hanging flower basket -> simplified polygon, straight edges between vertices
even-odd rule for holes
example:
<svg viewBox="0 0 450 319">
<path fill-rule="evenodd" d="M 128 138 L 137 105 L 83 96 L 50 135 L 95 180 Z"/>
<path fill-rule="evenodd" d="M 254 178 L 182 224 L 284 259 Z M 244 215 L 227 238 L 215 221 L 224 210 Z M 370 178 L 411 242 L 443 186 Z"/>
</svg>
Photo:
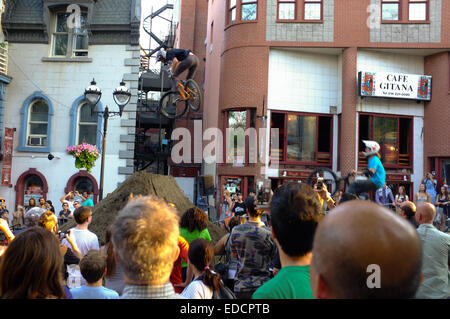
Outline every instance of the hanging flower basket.
<svg viewBox="0 0 450 319">
<path fill-rule="evenodd" d="M 66 149 L 67 153 L 75 157 L 75 167 L 79 169 L 85 168 L 88 173 L 91 173 L 92 168 L 95 166 L 95 161 L 100 157 L 99 150 L 95 146 L 85 143 L 81 143 L 83 144 L 72 146 Z"/>
</svg>

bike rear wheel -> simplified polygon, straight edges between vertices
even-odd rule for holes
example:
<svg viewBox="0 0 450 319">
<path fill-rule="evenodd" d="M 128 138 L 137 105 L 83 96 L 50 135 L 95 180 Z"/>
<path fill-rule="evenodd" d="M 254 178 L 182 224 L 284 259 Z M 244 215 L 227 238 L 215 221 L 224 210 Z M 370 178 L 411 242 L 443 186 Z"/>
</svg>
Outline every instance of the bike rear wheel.
<svg viewBox="0 0 450 319">
<path fill-rule="evenodd" d="M 307 180 L 308 186 L 309 184 L 312 188 L 317 183 L 317 179 L 318 177 L 322 177 L 324 178 L 324 182 L 328 184 L 331 184 L 331 190 L 328 186 L 328 192 L 333 196 L 337 193 L 340 187 L 340 181 L 341 179 L 337 176 L 335 172 L 328 168 L 324 167 L 319 167 L 312 171 Z"/>
<path fill-rule="evenodd" d="M 185 84 L 185 88 L 186 92 L 190 95 L 190 97 L 187 101 L 187 102 L 189 106 L 194 112 L 198 112 L 201 108 L 202 104 L 202 96 L 201 91 L 198 85 L 194 80 L 190 79 L 188 80 L 187 80 Z"/>
<path fill-rule="evenodd" d="M 183 100 L 183 99 L 178 92 L 167 92 L 161 97 L 160 102 L 160 112 L 165 116 L 170 119 L 176 119 L 182 117 L 186 111 L 188 106 L 187 101 Z"/>
</svg>

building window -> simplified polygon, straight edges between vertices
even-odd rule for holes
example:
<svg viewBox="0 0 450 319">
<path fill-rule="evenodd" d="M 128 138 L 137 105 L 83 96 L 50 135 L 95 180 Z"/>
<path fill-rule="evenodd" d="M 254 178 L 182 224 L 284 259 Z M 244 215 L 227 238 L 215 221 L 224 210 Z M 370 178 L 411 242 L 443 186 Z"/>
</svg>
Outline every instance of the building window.
<svg viewBox="0 0 450 319">
<path fill-rule="evenodd" d="M 359 165 L 367 165 L 367 159 L 362 153 L 365 147 L 362 140 L 376 140 L 380 145 L 380 150 L 382 162 L 386 168 L 412 167 L 412 118 L 408 117 L 378 116 L 361 114 L 359 126 Z"/>
<path fill-rule="evenodd" d="M 102 117 L 97 114 L 91 115 L 91 107 L 89 103 L 87 103 L 83 95 L 76 99 L 72 104 L 70 112 L 71 121 L 70 122 L 70 129 L 69 146 L 77 145 L 85 142 L 96 146 L 101 152 L 101 134 L 100 129 L 102 126 Z M 96 105 L 96 110 L 100 112 L 104 109 L 101 102 Z"/>
<path fill-rule="evenodd" d="M 398 21 L 400 18 L 400 0 L 382 0 L 382 20 L 389 21 Z"/>
<path fill-rule="evenodd" d="M 252 163 L 256 162 L 255 158 L 256 152 L 256 130 L 254 129 L 255 125 L 255 110 L 234 110 L 226 112 L 226 121 L 225 125 L 226 129 L 225 158 L 225 163 L 238 167 L 247 165 L 251 161 Z"/>
<path fill-rule="evenodd" d="M 228 0 L 228 16 L 227 20 L 229 24 L 242 21 L 253 21 L 257 19 L 258 0 Z"/>
<path fill-rule="evenodd" d="M 22 105 L 21 114 L 22 120 L 21 118 L 20 141 L 18 151 L 43 152 L 49 152 L 50 150 L 51 117 L 53 116 L 53 110 L 51 101 L 44 95 L 40 92 L 36 92 L 27 98 Z"/>
<path fill-rule="evenodd" d="M 296 18 L 296 0 L 279 0 L 278 3 L 278 19 L 281 20 L 295 20 Z"/>
<path fill-rule="evenodd" d="M 307 20 L 321 20 L 322 18 L 322 0 L 304 0 L 304 19 Z"/>
<path fill-rule="evenodd" d="M 77 144 L 81 144 L 85 142 L 92 145 L 96 145 L 97 143 L 98 118 L 97 114 L 91 114 L 91 111 L 89 103 L 84 103 L 79 106 L 78 117 L 77 143 Z"/>
<path fill-rule="evenodd" d="M 230 0 L 229 3 L 229 23 L 234 23 L 236 20 L 236 1 L 238 0 Z"/>
<path fill-rule="evenodd" d="M 409 16 L 409 20 L 412 21 L 426 21 L 428 16 L 428 1 L 426 0 L 409 0 L 408 8 Z"/>
<path fill-rule="evenodd" d="M 76 57 L 88 57 L 88 44 L 89 40 L 88 31 L 86 26 L 87 14 L 82 12 L 80 19 L 81 24 L 80 28 L 69 28 L 67 21 L 70 13 L 60 12 L 55 14 L 55 21 L 53 29 L 52 52 L 52 56 L 57 57 L 65 57 L 69 58 Z"/>
<path fill-rule="evenodd" d="M 48 117 L 49 109 L 47 103 L 43 100 L 34 100 L 29 109 L 27 133 L 27 141 L 26 145 L 30 147 L 46 147 L 47 142 Z"/>
<path fill-rule="evenodd" d="M 256 20 L 257 18 L 257 1 L 255 0 L 242 0 L 241 7 L 241 20 L 245 21 L 252 20 Z"/>
<path fill-rule="evenodd" d="M 332 135 L 332 116 L 324 115 L 305 115 L 293 113 L 272 113 L 271 128 L 275 128 L 279 130 L 279 150 L 271 148 L 271 158 L 276 159 L 280 162 L 299 163 L 303 163 L 328 166 L 331 165 Z"/>
</svg>

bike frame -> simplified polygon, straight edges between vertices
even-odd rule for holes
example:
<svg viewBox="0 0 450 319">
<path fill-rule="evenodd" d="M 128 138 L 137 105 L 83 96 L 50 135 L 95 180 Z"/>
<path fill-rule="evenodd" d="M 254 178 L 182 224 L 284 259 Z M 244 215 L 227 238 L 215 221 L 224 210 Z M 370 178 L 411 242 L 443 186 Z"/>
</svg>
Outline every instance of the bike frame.
<svg viewBox="0 0 450 319">
<path fill-rule="evenodd" d="M 178 90 L 180 94 L 183 99 L 183 100 L 187 100 L 191 98 L 191 97 L 195 95 L 195 92 L 188 88 L 187 91 L 184 85 L 180 82 L 178 84 L 179 87 Z M 190 94 L 191 93 L 193 94 Z"/>
</svg>

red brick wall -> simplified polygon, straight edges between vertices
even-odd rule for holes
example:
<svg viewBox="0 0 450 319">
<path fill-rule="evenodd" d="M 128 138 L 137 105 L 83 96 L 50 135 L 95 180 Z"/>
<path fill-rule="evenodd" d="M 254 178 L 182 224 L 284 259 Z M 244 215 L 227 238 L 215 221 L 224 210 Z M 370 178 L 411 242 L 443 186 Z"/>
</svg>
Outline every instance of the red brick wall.
<svg viewBox="0 0 450 319">
<path fill-rule="evenodd" d="M 352 169 L 356 169 L 355 164 L 356 153 L 355 146 L 357 142 L 356 123 L 356 101 L 357 103 L 356 88 L 357 48 L 355 47 L 344 49 L 342 60 L 342 118 L 340 140 L 339 142 L 341 153 L 337 155 L 340 156 L 340 161 L 341 171 L 343 175 L 349 173 Z"/>
<path fill-rule="evenodd" d="M 424 156 L 426 160 L 429 157 L 450 157 L 450 141 L 447 137 L 450 130 L 450 88 L 449 79 L 450 75 L 449 56 L 449 52 L 445 52 L 429 56 L 425 58 L 425 74 L 432 76 L 432 100 L 425 104 L 424 129 Z M 428 166 L 428 160 L 424 161 Z"/>
</svg>

